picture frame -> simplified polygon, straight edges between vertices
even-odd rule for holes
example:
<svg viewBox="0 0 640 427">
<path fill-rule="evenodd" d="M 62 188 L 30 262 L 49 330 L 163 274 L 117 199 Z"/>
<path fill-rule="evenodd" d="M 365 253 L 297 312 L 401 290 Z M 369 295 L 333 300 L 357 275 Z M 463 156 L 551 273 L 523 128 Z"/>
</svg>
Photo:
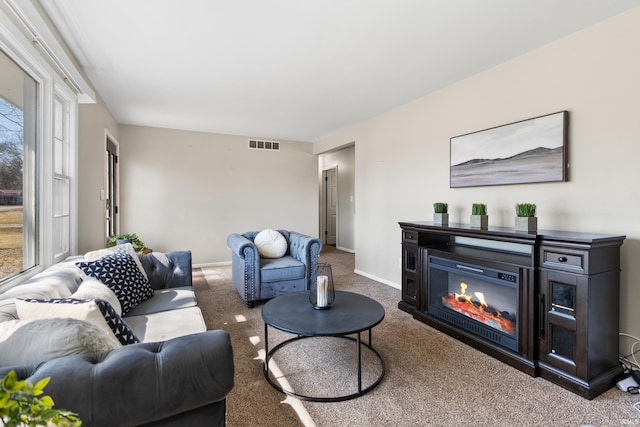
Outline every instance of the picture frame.
<svg viewBox="0 0 640 427">
<path fill-rule="evenodd" d="M 450 138 L 450 188 L 567 181 L 567 175 L 568 111 L 562 111 L 545 115 Z"/>
</svg>

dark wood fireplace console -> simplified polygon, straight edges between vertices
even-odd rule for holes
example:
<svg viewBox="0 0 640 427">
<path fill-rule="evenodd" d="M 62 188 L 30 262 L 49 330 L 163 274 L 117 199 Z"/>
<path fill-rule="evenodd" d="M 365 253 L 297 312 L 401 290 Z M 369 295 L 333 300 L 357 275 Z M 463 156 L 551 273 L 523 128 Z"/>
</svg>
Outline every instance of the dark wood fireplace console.
<svg viewBox="0 0 640 427">
<path fill-rule="evenodd" d="M 402 235 L 402 299 L 397 306 L 418 320 L 447 334 L 532 376 L 541 376 L 587 399 L 591 399 L 612 387 L 623 372 L 618 361 L 620 248 L 626 236 L 539 230 L 535 233 L 518 232 L 511 228 L 497 227 L 481 229 L 461 224 L 443 226 L 419 222 L 399 222 Z M 517 351 L 502 346 L 455 324 L 434 316 L 428 310 L 429 256 L 443 257 L 456 261 L 517 273 L 519 278 L 518 295 Z"/>
</svg>

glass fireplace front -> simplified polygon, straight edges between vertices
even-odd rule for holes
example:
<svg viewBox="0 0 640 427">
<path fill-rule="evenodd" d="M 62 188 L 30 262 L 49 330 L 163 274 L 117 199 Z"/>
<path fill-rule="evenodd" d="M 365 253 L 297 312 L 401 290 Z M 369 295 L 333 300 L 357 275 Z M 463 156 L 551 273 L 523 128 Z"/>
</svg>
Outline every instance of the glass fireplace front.
<svg viewBox="0 0 640 427">
<path fill-rule="evenodd" d="M 478 265 L 464 263 L 449 259 L 429 255 L 428 266 L 428 312 L 441 320 L 515 351 L 518 351 L 518 306 L 519 274 L 512 272 L 493 269 Z"/>
</svg>

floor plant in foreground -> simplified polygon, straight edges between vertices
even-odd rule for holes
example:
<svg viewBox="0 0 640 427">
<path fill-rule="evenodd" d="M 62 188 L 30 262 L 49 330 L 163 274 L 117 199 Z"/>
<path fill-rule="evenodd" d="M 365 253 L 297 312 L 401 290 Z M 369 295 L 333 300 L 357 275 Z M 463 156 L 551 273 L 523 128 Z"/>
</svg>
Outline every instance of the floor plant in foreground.
<svg viewBox="0 0 640 427">
<path fill-rule="evenodd" d="M 43 389 L 49 383 L 50 377 L 42 379 L 35 384 L 25 381 L 18 381 L 16 372 L 12 370 L 0 382 L 0 421 L 4 427 L 13 427 L 62 426 L 77 427 L 82 426 L 82 422 L 76 413 L 61 409 L 55 409 L 53 399 L 49 396 L 43 395 Z"/>
</svg>

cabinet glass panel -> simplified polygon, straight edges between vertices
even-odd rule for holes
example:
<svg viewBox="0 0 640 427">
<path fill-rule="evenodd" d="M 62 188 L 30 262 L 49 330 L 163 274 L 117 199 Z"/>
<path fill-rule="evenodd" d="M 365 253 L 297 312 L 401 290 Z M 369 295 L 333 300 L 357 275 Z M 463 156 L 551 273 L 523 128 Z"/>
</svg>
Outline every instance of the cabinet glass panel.
<svg viewBox="0 0 640 427">
<path fill-rule="evenodd" d="M 575 317 L 575 287 L 573 286 L 551 281 L 551 310 L 555 311 Z"/>
<path fill-rule="evenodd" d="M 416 271 L 416 268 L 417 256 L 415 252 L 405 251 L 405 266 L 406 270 L 414 272 Z"/>
<path fill-rule="evenodd" d="M 415 299 L 417 294 L 417 281 L 411 278 L 406 277 L 408 278 L 405 278 L 405 284 L 404 295 L 412 299 Z"/>
<path fill-rule="evenodd" d="M 566 359 L 570 361 L 574 361 L 575 337 L 575 332 L 551 324 L 551 353 L 558 357 Z"/>
</svg>

